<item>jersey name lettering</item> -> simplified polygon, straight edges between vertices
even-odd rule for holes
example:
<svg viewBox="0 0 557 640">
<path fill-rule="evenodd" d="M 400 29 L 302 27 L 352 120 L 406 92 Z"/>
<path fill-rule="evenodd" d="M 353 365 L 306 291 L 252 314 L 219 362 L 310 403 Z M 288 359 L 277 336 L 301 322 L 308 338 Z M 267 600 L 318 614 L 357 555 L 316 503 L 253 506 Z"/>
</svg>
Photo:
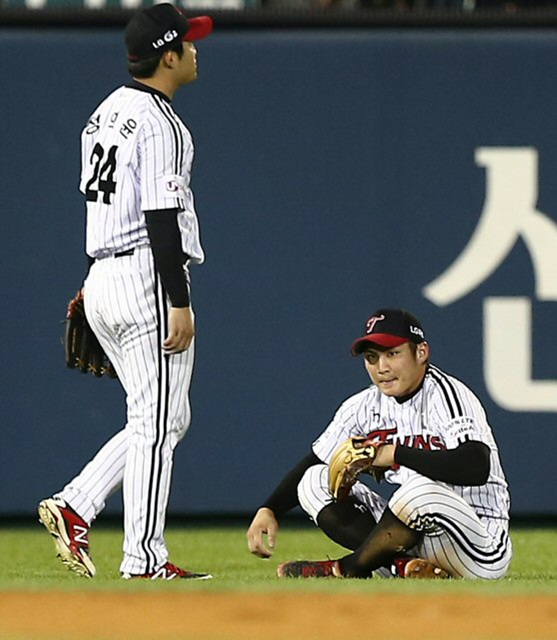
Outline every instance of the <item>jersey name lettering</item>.
<svg viewBox="0 0 557 640">
<path fill-rule="evenodd" d="M 88 123 L 85 132 L 90 135 L 96 132 L 100 129 L 100 115 L 96 115 L 91 118 Z"/>
<path fill-rule="evenodd" d="M 137 126 L 136 120 L 129 118 L 121 127 L 119 131 L 120 135 L 127 139 L 129 135 L 133 133 Z"/>
</svg>

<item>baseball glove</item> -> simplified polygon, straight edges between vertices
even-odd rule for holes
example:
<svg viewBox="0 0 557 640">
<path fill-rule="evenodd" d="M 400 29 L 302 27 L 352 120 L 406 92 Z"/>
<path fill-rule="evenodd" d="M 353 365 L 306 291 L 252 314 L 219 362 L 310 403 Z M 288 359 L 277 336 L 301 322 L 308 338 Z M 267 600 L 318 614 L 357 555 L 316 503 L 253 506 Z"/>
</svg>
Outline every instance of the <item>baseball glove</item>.
<svg viewBox="0 0 557 640">
<path fill-rule="evenodd" d="M 345 499 L 361 473 L 368 473 L 374 476 L 379 483 L 383 477 L 385 469 L 380 467 L 372 467 L 378 449 L 385 444 L 366 437 L 351 437 L 342 443 L 334 453 L 329 465 L 329 489 L 335 500 L 340 501 Z"/>
<path fill-rule="evenodd" d="M 117 374 L 90 326 L 86 318 L 82 291 L 80 290 L 73 299 L 69 302 L 66 315 L 64 341 L 65 359 L 67 367 L 77 369 L 83 373 L 91 373 L 97 377 L 108 376 L 116 379 Z"/>
</svg>

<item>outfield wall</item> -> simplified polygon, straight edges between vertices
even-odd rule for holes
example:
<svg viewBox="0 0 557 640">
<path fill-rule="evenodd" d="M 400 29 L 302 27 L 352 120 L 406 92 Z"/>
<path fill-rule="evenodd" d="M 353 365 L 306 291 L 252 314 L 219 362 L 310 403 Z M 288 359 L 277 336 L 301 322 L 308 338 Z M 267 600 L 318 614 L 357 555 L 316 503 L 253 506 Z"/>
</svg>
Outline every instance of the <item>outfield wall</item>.
<svg viewBox="0 0 557 640">
<path fill-rule="evenodd" d="M 380 305 L 396 305 L 412 309 L 424 322 L 435 362 L 476 388 L 491 419 L 511 487 L 514 513 L 556 514 L 554 453 L 557 447 L 557 124 L 557 35 L 554 31 L 440 30 L 297 30 L 283 31 L 227 31 L 199 44 L 200 80 L 176 96 L 175 106 L 190 126 L 197 146 L 193 182 L 207 262 L 193 270 L 193 295 L 198 324 L 197 363 L 192 392 L 194 424 L 177 453 L 171 504 L 174 513 L 250 512 L 303 454 L 346 397 L 368 384 L 361 362 L 350 357 L 349 347 L 369 314 Z M 65 369 L 60 339 L 66 302 L 80 284 L 85 264 L 82 247 L 83 205 L 78 189 L 79 132 L 93 106 L 116 86 L 127 81 L 120 32 L 114 31 L 0 30 L 0 68 L 4 86 L 1 107 L 0 189 L 3 215 L 2 420 L 0 515 L 32 513 L 37 501 L 59 488 L 124 421 L 124 397 L 115 381 L 94 379 Z M 112 513 L 121 509 L 119 496 L 107 505 Z"/>
</svg>

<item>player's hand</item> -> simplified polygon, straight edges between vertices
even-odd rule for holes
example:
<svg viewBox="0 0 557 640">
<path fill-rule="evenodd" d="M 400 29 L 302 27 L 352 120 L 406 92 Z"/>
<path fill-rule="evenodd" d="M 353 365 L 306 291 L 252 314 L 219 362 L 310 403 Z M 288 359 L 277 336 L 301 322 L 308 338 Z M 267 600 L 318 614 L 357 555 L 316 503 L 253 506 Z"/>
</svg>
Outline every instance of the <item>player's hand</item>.
<svg viewBox="0 0 557 640">
<path fill-rule="evenodd" d="M 373 467 L 388 468 L 395 464 L 395 453 L 396 445 L 387 444 L 378 448 L 376 452 L 375 457 L 373 461 Z"/>
<path fill-rule="evenodd" d="M 279 525 L 272 510 L 262 506 L 257 512 L 247 532 L 248 547 L 251 553 L 261 558 L 268 558 L 272 556 Z M 267 534 L 268 542 L 268 548 L 264 543 L 263 536 Z"/>
<path fill-rule="evenodd" d="M 164 351 L 168 354 L 173 354 L 185 351 L 190 345 L 195 334 L 195 321 L 193 312 L 190 306 L 182 308 L 171 307 L 169 313 L 169 330 L 168 335 L 163 344 Z"/>
</svg>

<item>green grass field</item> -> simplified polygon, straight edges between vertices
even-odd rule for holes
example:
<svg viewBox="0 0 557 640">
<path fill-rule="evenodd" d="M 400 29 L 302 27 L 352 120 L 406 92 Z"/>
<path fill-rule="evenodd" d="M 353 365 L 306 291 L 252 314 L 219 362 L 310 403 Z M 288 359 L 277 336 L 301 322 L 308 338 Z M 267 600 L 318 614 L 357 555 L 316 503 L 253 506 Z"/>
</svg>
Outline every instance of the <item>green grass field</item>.
<svg viewBox="0 0 557 640">
<path fill-rule="evenodd" d="M 309 524 L 285 524 L 281 530 L 272 560 L 255 559 L 247 550 L 245 526 L 170 526 L 166 534 L 172 562 L 194 570 L 211 571 L 214 581 L 125 581 L 120 578 L 118 569 L 121 557 L 122 531 L 100 523 L 91 531 L 92 554 L 99 574 L 93 579 L 85 579 L 68 572 L 55 557 L 52 540 L 39 523 L 34 526 L 14 528 L 0 525 L 0 640 L 144 640 L 333 640 L 355 636 L 364 640 L 392 636 L 402 640 L 550 640 L 557 637 L 557 528 L 512 529 L 515 556 L 508 576 L 500 581 L 431 580 L 280 580 L 275 577 L 276 564 L 287 560 L 334 558 L 347 553 Z"/>
<path fill-rule="evenodd" d="M 557 529 L 543 528 L 519 528 L 511 530 L 515 553 L 510 572 L 505 579 L 498 581 L 449 581 L 355 580 L 278 580 L 275 576 L 276 564 L 293 559 L 317 559 L 341 557 L 346 551 L 330 541 L 318 530 L 310 526 L 284 526 L 280 531 L 274 557 L 268 561 L 255 558 L 247 550 L 244 528 L 239 526 L 207 527 L 168 527 L 167 538 L 171 561 L 190 569 L 208 571 L 214 574 L 214 580 L 193 582 L 185 581 L 151 583 L 120 580 L 118 569 L 121 555 L 122 534 L 120 530 L 100 526 L 91 532 L 92 554 L 99 574 L 89 581 L 69 573 L 54 556 L 54 547 L 50 537 L 38 523 L 36 527 L 0 528 L 1 567 L 0 572 L 0 591 L 79 590 L 113 590 L 135 591 L 159 589 L 193 589 L 201 591 L 242 591 L 272 592 L 290 590 L 381 592 L 418 592 L 460 591 L 491 594 L 557 594 Z"/>
</svg>

